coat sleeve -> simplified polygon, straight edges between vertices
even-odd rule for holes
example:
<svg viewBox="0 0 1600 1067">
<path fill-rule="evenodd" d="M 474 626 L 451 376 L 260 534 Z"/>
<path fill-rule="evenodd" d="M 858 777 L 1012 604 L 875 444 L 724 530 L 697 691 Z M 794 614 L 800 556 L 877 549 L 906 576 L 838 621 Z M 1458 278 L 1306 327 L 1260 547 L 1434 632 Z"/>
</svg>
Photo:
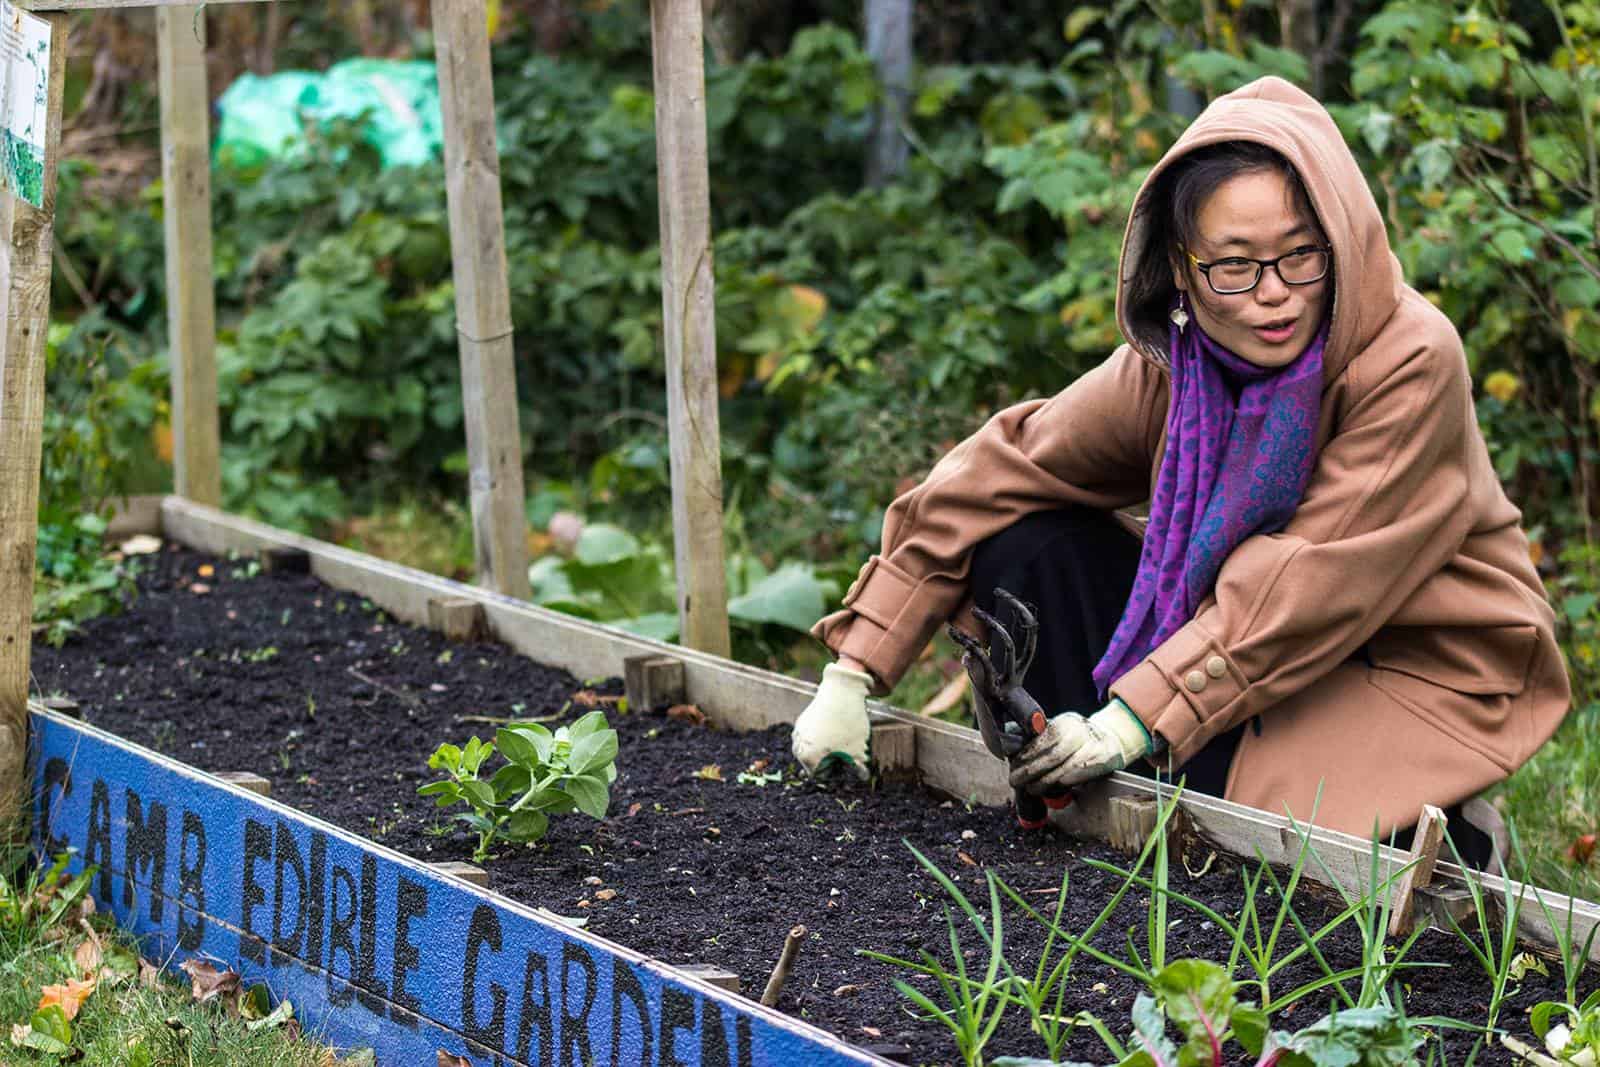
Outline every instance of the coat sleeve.
<svg viewBox="0 0 1600 1067">
<path fill-rule="evenodd" d="M 1355 399 L 1322 450 L 1301 506 L 1282 532 L 1246 538 L 1221 567 L 1213 593 L 1191 620 L 1109 688 L 1170 744 L 1174 766 L 1186 762 L 1212 738 L 1313 684 L 1358 650 L 1413 593 L 1454 556 L 1471 530 L 1469 446 L 1477 431 L 1467 364 L 1453 330 L 1440 329 L 1388 360 L 1389 367 L 1369 369 L 1372 384 L 1354 383 Z M 1359 371 L 1359 358 L 1346 373 Z"/>
<path fill-rule="evenodd" d="M 1073 503 L 1109 510 L 1137 503 L 1148 497 L 1151 460 L 1165 409 L 1165 375 L 1125 345 L 1112 356 L 1053 397 L 1026 401 L 1002 410 L 939 461 L 924 481 L 893 501 L 885 516 L 881 551 L 868 561 L 844 597 L 842 609 L 821 619 L 810 632 L 836 653 L 860 660 L 874 677 L 878 695 L 891 690 L 937 629 L 965 600 L 970 553 L 979 542 L 1032 512 Z"/>
</svg>

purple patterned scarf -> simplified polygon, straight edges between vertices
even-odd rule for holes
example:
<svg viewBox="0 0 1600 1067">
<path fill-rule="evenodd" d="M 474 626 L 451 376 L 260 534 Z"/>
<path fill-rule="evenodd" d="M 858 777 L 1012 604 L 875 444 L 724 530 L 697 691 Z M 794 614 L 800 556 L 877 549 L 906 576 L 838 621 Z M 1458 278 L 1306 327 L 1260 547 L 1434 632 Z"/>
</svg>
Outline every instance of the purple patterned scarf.
<svg viewBox="0 0 1600 1067">
<path fill-rule="evenodd" d="M 1326 320 L 1304 352 L 1283 368 L 1262 368 L 1224 349 L 1199 328 L 1170 331 L 1170 392 L 1166 450 L 1160 467 L 1133 591 L 1107 651 L 1092 673 L 1101 694 L 1188 621 L 1210 593 L 1224 560 L 1247 536 L 1281 529 L 1298 508 L 1314 465 L 1327 325 Z"/>
</svg>

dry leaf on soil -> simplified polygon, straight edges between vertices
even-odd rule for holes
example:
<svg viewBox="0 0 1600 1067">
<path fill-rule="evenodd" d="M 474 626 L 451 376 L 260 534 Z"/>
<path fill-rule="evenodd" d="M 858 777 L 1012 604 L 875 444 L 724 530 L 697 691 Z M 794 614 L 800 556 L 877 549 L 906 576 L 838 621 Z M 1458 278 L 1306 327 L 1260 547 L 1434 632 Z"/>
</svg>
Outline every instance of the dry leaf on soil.
<svg viewBox="0 0 1600 1067">
<path fill-rule="evenodd" d="M 202 1003 L 219 996 L 232 994 L 238 990 L 241 976 L 235 971 L 219 971 L 212 965 L 203 961 L 191 959 L 179 964 L 179 969 L 191 977 L 192 994 L 195 1000 Z"/>
<path fill-rule="evenodd" d="M 463 1057 L 451 1054 L 443 1050 L 437 1050 L 437 1067 L 472 1067 L 471 1061 Z"/>
<path fill-rule="evenodd" d="M 667 710 L 668 717 L 672 719 L 696 726 L 705 724 L 706 716 L 696 705 L 690 704 L 671 705 Z"/>
<path fill-rule="evenodd" d="M 139 985 L 144 988 L 155 988 L 160 982 L 160 969 L 148 960 L 141 957 L 138 961 L 138 977 Z"/>
<path fill-rule="evenodd" d="M 704 780 L 720 782 L 724 781 L 721 768 L 719 764 L 708 764 L 703 766 L 698 770 L 693 773 L 693 777 Z"/>
<path fill-rule="evenodd" d="M 73 1020 L 77 1015 L 83 1003 L 95 990 L 97 982 L 91 978 L 83 981 L 69 979 L 64 985 L 47 985 L 43 987 L 42 994 L 36 1010 L 41 1010 L 53 1004 L 59 1006 L 68 1021 Z"/>
</svg>

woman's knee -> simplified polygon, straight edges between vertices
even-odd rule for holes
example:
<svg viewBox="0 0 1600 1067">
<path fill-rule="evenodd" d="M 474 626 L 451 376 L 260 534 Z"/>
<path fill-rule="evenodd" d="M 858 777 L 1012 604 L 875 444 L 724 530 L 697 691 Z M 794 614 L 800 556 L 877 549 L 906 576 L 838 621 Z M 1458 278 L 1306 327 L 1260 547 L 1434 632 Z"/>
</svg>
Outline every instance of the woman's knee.
<svg viewBox="0 0 1600 1067">
<path fill-rule="evenodd" d="M 976 602 L 987 609 L 992 603 L 994 586 L 1025 572 L 1049 549 L 1051 559 L 1059 563 L 1064 553 L 1100 554 L 1111 540 L 1128 541 L 1131 537 L 1109 512 L 1078 505 L 1030 513 L 978 543 L 973 552 L 969 580 Z"/>
</svg>

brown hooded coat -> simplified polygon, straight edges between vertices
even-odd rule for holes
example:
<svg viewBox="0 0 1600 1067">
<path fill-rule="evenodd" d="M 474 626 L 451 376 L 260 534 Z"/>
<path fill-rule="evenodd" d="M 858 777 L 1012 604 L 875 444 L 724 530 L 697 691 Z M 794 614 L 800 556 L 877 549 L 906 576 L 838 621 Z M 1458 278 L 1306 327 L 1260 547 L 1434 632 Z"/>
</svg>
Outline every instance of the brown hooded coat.
<svg viewBox="0 0 1600 1067">
<path fill-rule="evenodd" d="M 1244 730 L 1225 789 L 1229 800 L 1309 819 L 1321 784 L 1317 823 L 1361 835 L 1410 826 L 1424 803 L 1451 805 L 1506 777 L 1551 736 L 1569 708 L 1569 682 L 1518 512 L 1501 489 L 1475 418 L 1468 370 L 1458 333 L 1442 313 L 1403 281 L 1373 195 L 1329 114 L 1316 100 L 1281 79 L 1264 78 L 1217 100 L 1199 116 L 1146 179 L 1196 147 L 1228 140 L 1260 141 L 1296 167 L 1333 249 L 1333 293 L 1315 471 L 1296 514 L 1281 532 L 1249 537 L 1233 551 L 1194 618 L 1110 687 L 1150 729 L 1165 738 L 1178 766 L 1220 733 L 1257 716 L 1259 729 Z M 941 460 L 922 483 L 894 501 L 885 518 L 882 545 L 844 597 L 844 609 L 819 620 L 812 632 L 834 651 L 861 661 L 887 693 L 947 618 L 978 634 L 965 579 L 973 546 L 1030 512 L 1073 503 L 1110 510 L 1146 502 L 1163 456 L 1169 393 L 1164 352 L 1124 346 L 1057 395 L 1007 407 Z M 1137 257 L 1166 253 L 1147 246 L 1141 218 L 1134 212 L 1124 239 L 1117 311 L 1123 336 L 1135 339 L 1124 297 Z"/>
</svg>

